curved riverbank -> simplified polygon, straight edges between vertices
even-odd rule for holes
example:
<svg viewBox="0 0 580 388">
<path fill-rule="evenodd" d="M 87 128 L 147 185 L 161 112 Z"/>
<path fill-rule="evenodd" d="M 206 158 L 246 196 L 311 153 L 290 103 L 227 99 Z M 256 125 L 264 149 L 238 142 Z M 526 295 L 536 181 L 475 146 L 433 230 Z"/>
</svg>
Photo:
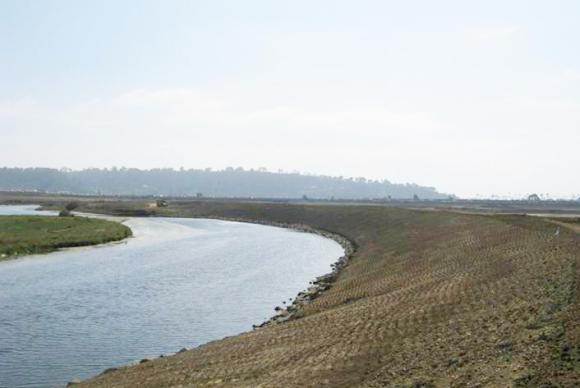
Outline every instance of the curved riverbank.
<svg viewBox="0 0 580 388">
<path fill-rule="evenodd" d="M 305 289 L 299 292 L 292 300 L 292 304 L 289 305 L 277 306 L 273 310 L 277 313 L 267 320 L 259 324 L 253 325 L 254 329 L 261 328 L 273 324 L 282 323 L 297 318 L 301 316 L 300 312 L 304 306 L 320 296 L 324 292 L 331 288 L 341 270 L 347 265 L 349 260 L 355 252 L 356 248 L 356 244 L 344 236 L 339 234 L 304 224 L 296 223 L 292 224 L 288 223 L 272 221 L 265 219 L 250 219 L 241 217 L 213 216 L 204 216 L 201 218 L 233 222 L 241 222 L 283 228 L 305 233 L 309 233 L 333 240 L 339 244 L 344 250 L 344 255 L 340 256 L 331 266 L 331 272 L 318 276 L 309 282 L 309 286 Z M 101 217 L 107 219 L 121 218 L 118 216 L 110 216 L 102 214 L 88 213 L 79 213 L 89 216 Z"/>
<path fill-rule="evenodd" d="M 0 341 L 2 348 L 0 355 L 0 386 L 20 387 L 31 386 L 58 386 L 76 378 L 85 378 L 117 365 L 126 365 L 133 360 L 153 357 L 251 330 L 253 324 L 266 320 L 271 315 L 273 306 L 294 297 L 314 276 L 327 272 L 330 264 L 343 254 L 343 249 L 335 242 L 312 234 L 298 233 L 286 229 L 217 220 L 155 217 L 151 218 L 127 218 L 126 222 L 133 229 L 135 237 L 122 244 L 110 244 L 88 249 L 73 249 L 0 263 Z"/>
<path fill-rule="evenodd" d="M 264 220 L 256 220 L 250 221 L 240 218 L 215 217 L 214 219 L 238 222 L 243 222 L 276 227 L 285 228 L 300 232 L 315 234 L 335 241 L 344 249 L 344 255 L 340 256 L 331 266 L 331 272 L 318 276 L 310 282 L 308 288 L 298 293 L 289 306 L 275 306 L 276 315 L 258 325 L 253 325 L 254 329 L 261 328 L 269 325 L 281 323 L 294 319 L 299 318 L 301 309 L 306 305 L 322 295 L 322 293 L 330 289 L 336 280 L 339 273 L 348 263 L 357 248 L 354 242 L 339 234 L 319 229 L 303 224 L 289 224 Z"/>
<path fill-rule="evenodd" d="M 309 282 L 309 287 L 299 292 L 295 298 L 291 298 L 292 302 L 290 305 L 278 306 L 275 307 L 276 314 L 267 320 L 257 325 L 252 325 L 254 330 L 277 324 L 280 324 L 301 317 L 300 312 L 303 307 L 319 297 L 326 291 L 331 288 L 341 270 L 348 264 L 348 260 L 352 257 L 356 249 L 356 245 L 345 237 L 336 233 L 314 228 L 308 225 L 300 224 L 289 224 L 264 220 L 258 220 L 248 221 L 248 219 L 228 217 L 203 217 L 203 219 L 210 219 L 229 222 L 239 222 L 288 229 L 296 232 L 307 233 L 323 237 L 337 242 L 344 249 L 344 254 L 331 264 L 331 272 L 318 276 Z M 158 359 L 169 357 L 190 350 L 186 347 L 171 353 L 162 354 L 157 357 L 150 357 L 139 360 L 135 360 L 125 366 L 111 367 L 104 370 L 100 375 L 105 375 L 118 370 L 124 367 L 138 365 Z M 94 216 L 107 219 L 118 219 L 120 216 L 109 216 L 100 214 L 84 213 L 80 213 L 87 216 Z M 80 383 L 80 380 L 70 381 L 68 386 L 74 386 Z M 139 220 L 139 217 L 132 217 L 128 220 Z"/>
<path fill-rule="evenodd" d="M 200 218 L 234 222 L 240 222 L 291 229 L 295 231 L 314 234 L 336 241 L 344 250 L 344 255 L 340 256 L 331 266 L 331 272 L 318 276 L 310 282 L 308 288 L 301 291 L 292 300 L 292 305 L 276 306 L 275 308 L 276 314 L 260 324 L 253 325 L 254 328 L 260 328 L 271 324 L 280 323 L 299 317 L 301 308 L 306 304 L 317 298 L 325 291 L 329 289 L 336 280 L 340 270 L 346 266 L 356 249 L 356 244 L 343 235 L 319 228 L 316 228 L 306 224 L 279 222 L 265 219 L 250 219 L 242 217 L 209 215 L 199 216 L 192 215 L 191 218 Z M 129 219 L 136 220 L 143 217 L 142 215 L 145 210 L 137 209 L 123 209 L 121 212 L 123 216 L 118 215 L 119 211 L 116 207 L 110 207 L 103 213 L 74 212 L 77 214 L 89 217 L 94 217 L 108 220 L 117 221 Z M 159 215 L 168 215 L 187 218 L 188 217 L 178 213 L 178 214 L 162 212 L 169 209 L 160 209 Z M 154 218 L 157 214 L 155 211 L 149 215 Z"/>
<path fill-rule="evenodd" d="M 564 228 L 555 236 L 556 226 L 534 217 L 474 215 L 362 206 L 323 206 L 197 201 L 176 201 L 167 208 L 155 210 L 159 215 L 236 218 L 248 222 L 268 222 L 305 225 L 339 234 L 356 244 L 357 249 L 330 288 L 299 308 L 300 315 L 281 324 L 269 324 L 258 330 L 211 342 L 186 352 L 130 367 L 125 367 L 83 382 L 82 386 L 108 387 L 206 386 L 290 386 L 376 387 L 395 386 L 537 385 L 548 384 L 570 386 L 577 378 L 576 345 L 580 339 L 580 331 L 576 323 L 580 317 L 580 302 L 577 290 L 580 264 L 580 238 Z M 143 205 L 124 201 L 121 205 L 124 212 Z M 104 211 L 117 205 L 91 205 Z"/>
</svg>

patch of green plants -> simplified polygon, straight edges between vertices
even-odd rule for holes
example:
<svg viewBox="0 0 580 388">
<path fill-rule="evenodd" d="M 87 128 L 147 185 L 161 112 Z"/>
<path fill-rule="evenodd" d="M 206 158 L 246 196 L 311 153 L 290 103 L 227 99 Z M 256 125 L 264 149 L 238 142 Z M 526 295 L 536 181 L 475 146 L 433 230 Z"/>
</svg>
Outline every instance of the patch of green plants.
<svg viewBox="0 0 580 388">
<path fill-rule="evenodd" d="M 50 252 L 60 248 L 92 245 L 121 240 L 131 235 L 131 230 L 125 225 L 111 221 L 81 217 L 18 216 L 0 216 L 0 260 L 16 256 Z"/>
</svg>

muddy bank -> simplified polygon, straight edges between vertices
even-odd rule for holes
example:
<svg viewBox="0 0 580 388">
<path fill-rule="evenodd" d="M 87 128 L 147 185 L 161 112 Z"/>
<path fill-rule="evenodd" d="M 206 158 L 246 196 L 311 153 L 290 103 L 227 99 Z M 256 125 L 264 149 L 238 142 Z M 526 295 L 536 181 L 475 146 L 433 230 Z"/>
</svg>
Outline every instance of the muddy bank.
<svg viewBox="0 0 580 388">
<path fill-rule="evenodd" d="M 286 224 L 270 223 L 263 223 L 272 226 L 283 227 L 292 229 L 301 232 L 310 233 L 334 240 L 341 245 L 344 250 L 343 256 L 339 257 L 336 262 L 331 265 L 332 270 L 328 273 L 315 278 L 306 290 L 299 292 L 290 305 L 286 306 L 278 306 L 275 308 L 276 314 L 268 320 L 258 325 L 254 325 L 255 330 L 269 325 L 282 323 L 300 317 L 299 313 L 301 308 L 306 304 L 319 297 L 325 291 L 331 288 L 333 284 L 336 280 L 340 272 L 348 263 L 355 251 L 355 244 L 343 236 L 334 233 L 313 228 L 307 225 L 297 224 L 290 225 Z"/>
</svg>

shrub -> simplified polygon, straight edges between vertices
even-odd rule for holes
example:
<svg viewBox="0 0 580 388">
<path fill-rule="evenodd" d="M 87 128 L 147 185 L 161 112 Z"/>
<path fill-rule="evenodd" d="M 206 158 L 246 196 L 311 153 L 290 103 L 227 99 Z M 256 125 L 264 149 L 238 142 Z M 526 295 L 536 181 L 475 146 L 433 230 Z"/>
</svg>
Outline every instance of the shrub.
<svg viewBox="0 0 580 388">
<path fill-rule="evenodd" d="M 70 217 L 74 216 L 72 214 L 68 209 L 65 209 L 59 212 L 59 217 Z"/>
</svg>

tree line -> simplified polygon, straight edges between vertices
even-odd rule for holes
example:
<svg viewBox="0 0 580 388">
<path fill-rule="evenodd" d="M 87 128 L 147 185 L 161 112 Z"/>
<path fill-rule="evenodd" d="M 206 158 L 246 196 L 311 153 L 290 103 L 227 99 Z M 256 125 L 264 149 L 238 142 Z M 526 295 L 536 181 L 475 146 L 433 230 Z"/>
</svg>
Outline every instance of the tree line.
<svg viewBox="0 0 580 388">
<path fill-rule="evenodd" d="M 442 199 L 449 196 L 438 192 L 435 188 L 409 184 L 397 184 L 384 180 L 370 180 L 363 178 L 350 178 L 280 172 L 270 172 L 263 169 L 257 170 L 245 170 L 241 168 L 227 168 L 223 170 L 201 169 L 181 169 L 177 170 L 168 168 L 146 170 L 131 168 L 90 169 L 78 170 L 42 168 L 5 168 L 0 168 L 0 190 L 9 191 L 34 191 L 52 193 L 68 193 L 98 195 L 181 196 L 248 198 L 302 198 L 325 199 Z"/>
</svg>

